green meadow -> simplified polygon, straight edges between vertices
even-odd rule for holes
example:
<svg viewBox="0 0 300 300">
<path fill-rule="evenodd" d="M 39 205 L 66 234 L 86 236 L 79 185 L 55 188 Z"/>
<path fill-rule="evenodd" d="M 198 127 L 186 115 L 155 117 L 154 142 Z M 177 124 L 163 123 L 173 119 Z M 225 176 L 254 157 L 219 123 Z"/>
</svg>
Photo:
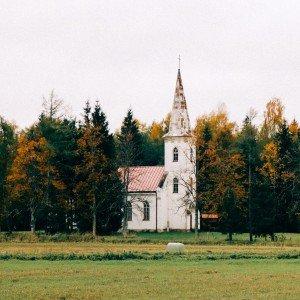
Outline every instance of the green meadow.
<svg viewBox="0 0 300 300">
<path fill-rule="evenodd" d="M 188 261 L 176 258 L 172 260 L 158 261 L 131 260 L 123 261 L 20 261 L 14 260 L 2 261 L 0 265 L 0 299 L 101 299 L 118 298 L 131 299 L 135 298 L 142 299 L 215 299 L 226 298 L 247 299 L 260 298 L 283 299 L 300 299 L 300 265 L 299 260 L 274 260 L 270 259 L 260 260 L 218 260 Z"/>
<path fill-rule="evenodd" d="M 234 242 L 230 244 L 226 241 L 226 235 L 218 233 L 201 233 L 197 239 L 192 233 L 147 233 L 131 234 L 125 238 L 120 235 L 99 237 L 95 240 L 89 235 L 46 235 L 40 232 L 35 236 L 23 232 L 10 234 L 0 233 L 0 299 L 134 299 L 218 299 L 222 298 L 245 299 L 261 298 L 280 299 L 300 299 L 300 234 L 278 234 L 275 241 L 259 237 L 250 245 L 247 234 L 238 234 L 234 236 Z M 184 254 L 169 254 L 165 252 L 166 244 L 172 241 L 183 242 L 186 246 Z"/>
</svg>

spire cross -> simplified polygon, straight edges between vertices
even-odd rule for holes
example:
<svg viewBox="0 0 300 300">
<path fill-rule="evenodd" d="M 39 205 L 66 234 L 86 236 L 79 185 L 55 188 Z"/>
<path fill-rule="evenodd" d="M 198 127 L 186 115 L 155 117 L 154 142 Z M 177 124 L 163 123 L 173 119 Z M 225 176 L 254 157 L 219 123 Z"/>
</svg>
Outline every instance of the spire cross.
<svg viewBox="0 0 300 300">
<path fill-rule="evenodd" d="M 179 54 L 178 61 L 178 69 L 180 69 L 181 62 L 181 58 Z"/>
</svg>

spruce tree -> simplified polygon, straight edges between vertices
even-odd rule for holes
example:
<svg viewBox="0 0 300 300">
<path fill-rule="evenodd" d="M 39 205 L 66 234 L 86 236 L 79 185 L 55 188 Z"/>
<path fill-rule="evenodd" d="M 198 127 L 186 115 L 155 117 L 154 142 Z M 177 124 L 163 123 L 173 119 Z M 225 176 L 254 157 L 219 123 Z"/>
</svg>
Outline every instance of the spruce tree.
<svg viewBox="0 0 300 300">
<path fill-rule="evenodd" d="M 233 238 L 233 233 L 237 231 L 240 223 L 240 213 L 237 204 L 237 200 L 234 191 L 230 188 L 228 188 L 225 193 L 223 200 L 220 216 L 224 231 L 228 234 L 228 238 L 229 242 L 232 242 Z"/>
<path fill-rule="evenodd" d="M 133 114 L 131 109 L 129 109 L 126 116 L 123 121 L 120 132 L 117 136 L 117 151 L 118 163 L 122 170 L 121 175 L 124 188 L 123 209 L 123 223 L 122 225 L 123 235 L 126 235 L 128 230 L 127 229 L 128 224 L 127 219 L 127 201 L 129 192 L 128 190 L 131 179 L 130 174 L 130 167 L 141 164 L 143 154 L 142 151 L 142 138 L 137 121 L 133 118 Z"/>
<path fill-rule="evenodd" d="M 0 116 L 0 232 L 3 227 L 7 229 L 9 227 L 7 226 L 9 203 L 9 199 L 7 189 L 7 177 L 16 151 L 17 139 L 14 126 L 6 121 Z"/>
<path fill-rule="evenodd" d="M 254 226 L 254 214 L 255 216 L 254 206 L 253 202 L 255 201 L 256 193 L 254 192 L 254 188 L 258 183 L 258 173 L 257 171 L 261 164 L 260 157 L 260 152 L 258 140 L 258 131 L 256 127 L 252 124 L 252 115 L 247 115 L 244 121 L 242 129 L 238 136 L 238 148 L 242 156 L 244 163 L 244 170 L 246 179 L 245 185 L 247 192 L 248 204 L 246 210 L 247 212 L 249 237 L 250 241 L 253 241 Z"/>
<path fill-rule="evenodd" d="M 142 146 L 142 137 L 137 121 L 133 118 L 133 114 L 131 109 L 129 109 L 123 121 L 120 132 L 117 136 L 118 146 L 118 152 L 119 164 L 122 166 L 131 166 L 138 165 L 141 163 L 143 155 Z"/>
<path fill-rule="evenodd" d="M 278 230 L 288 231 L 295 230 L 296 217 L 300 207 L 299 178 L 299 170 L 300 166 L 299 164 L 300 152 L 297 143 L 294 141 L 286 121 L 285 121 L 280 126 L 278 132 L 275 137 L 275 139 L 278 149 L 278 155 L 277 170 L 279 175 L 277 179 L 276 190 L 276 217 Z"/>
<path fill-rule="evenodd" d="M 204 208 L 207 195 L 212 188 L 213 183 L 211 179 L 211 174 L 214 157 L 211 153 L 211 148 L 212 132 L 209 123 L 205 123 L 203 131 L 200 137 L 197 138 L 196 164 L 196 186 L 195 221 L 195 234 L 198 235 L 199 227 L 201 228 L 201 224 L 198 224 L 199 222 L 199 213 L 200 215 L 200 223 L 201 223 L 201 217 L 202 209 Z"/>
<path fill-rule="evenodd" d="M 45 217 L 43 218 L 45 229 L 50 232 L 65 231 L 72 230 L 73 225 L 74 205 L 75 170 L 77 162 L 77 147 L 78 131 L 75 120 L 63 119 L 59 118 L 53 113 L 45 111 L 39 118 L 38 128 L 40 135 L 46 139 L 52 151 L 52 155 L 49 159 L 49 164 L 54 167 L 57 172 L 56 176 L 57 176 L 62 184 L 62 188 L 58 189 L 50 185 L 47 188 L 47 204 L 44 211 Z M 55 114 L 59 114 L 58 109 Z M 51 181 L 50 176 L 48 181 Z"/>
<path fill-rule="evenodd" d="M 77 172 L 78 180 L 76 190 L 77 190 L 78 200 L 76 205 L 79 227 L 83 230 L 88 229 L 91 223 L 94 237 L 99 232 L 106 232 L 119 229 L 121 223 L 122 197 L 122 186 L 117 174 L 117 168 L 115 162 L 114 142 L 113 137 L 109 132 L 107 120 L 105 115 L 101 109 L 99 103 L 96 104 L 92 113 L 88 102 L 85 108 L 85 121 L 81 129 L 81 136 L 78 142 L 80 163 L 77 168 Z"/>
</svg>

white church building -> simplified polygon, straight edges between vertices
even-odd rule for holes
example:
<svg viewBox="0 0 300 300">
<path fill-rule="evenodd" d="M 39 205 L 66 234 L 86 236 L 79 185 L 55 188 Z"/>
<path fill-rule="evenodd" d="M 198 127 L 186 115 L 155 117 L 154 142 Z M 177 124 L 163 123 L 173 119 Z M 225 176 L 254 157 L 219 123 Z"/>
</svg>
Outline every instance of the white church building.
<svg viewBox="0 0 300 300">
<path fill-rule="evenodd" d="M 157 231 L 182 230 L 190 230 L 194 228 L 195 215 L 193 206 L 195 194 L 195 148 L 193 144 L 191 133 L 190 123 L 180 70 L 179 68 L 178 72 L 168 134 L 164 134 L 164 166 L 139 166 L 130 168 L 130 178 L 128 186 L 128 215 L 128 229 L 136 231 L 142 230 Z"/>
</svg>

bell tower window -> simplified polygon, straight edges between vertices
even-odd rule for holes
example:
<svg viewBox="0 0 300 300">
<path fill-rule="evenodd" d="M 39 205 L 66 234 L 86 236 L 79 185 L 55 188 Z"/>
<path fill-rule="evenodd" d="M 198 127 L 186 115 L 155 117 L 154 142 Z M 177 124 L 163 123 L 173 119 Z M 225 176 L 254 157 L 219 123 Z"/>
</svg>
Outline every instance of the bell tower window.
<svg viewBox="0 0 300 300">
<path fill-rule="evenodd" d="M 178 193 L 178 178 L 175 177 L 173 180 L 173 193 Z"/>
<path fill-rule="evenodd" d="M 178 162 L 178 149 L 175 147 L 173 150 L 173 162 Z"/>
</svg>

